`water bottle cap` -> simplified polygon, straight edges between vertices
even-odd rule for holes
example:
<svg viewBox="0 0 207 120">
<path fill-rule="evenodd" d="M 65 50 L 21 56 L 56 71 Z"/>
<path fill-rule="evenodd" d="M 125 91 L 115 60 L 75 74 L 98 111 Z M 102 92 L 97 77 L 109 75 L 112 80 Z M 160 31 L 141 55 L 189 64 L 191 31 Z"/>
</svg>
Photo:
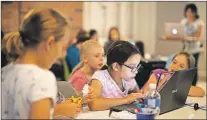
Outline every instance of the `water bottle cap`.
<svg viewBox="0 0 207 120">
<path fill-rule="evenodd" d="M 150 89 L 156 89 L 156 84 L 152 84 L 152 82 L 149 86 Z"/>
</svg>

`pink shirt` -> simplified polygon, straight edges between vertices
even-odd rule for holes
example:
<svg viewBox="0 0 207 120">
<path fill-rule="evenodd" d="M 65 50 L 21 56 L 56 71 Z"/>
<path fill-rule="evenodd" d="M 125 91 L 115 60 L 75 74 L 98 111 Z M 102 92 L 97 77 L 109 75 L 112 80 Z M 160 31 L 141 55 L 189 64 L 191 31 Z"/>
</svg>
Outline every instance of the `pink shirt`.
<svg viewBox="0 0 207 120">
<path fill-rule="evenodd" d="M 107 98 L 122 98 L 127 96 L 129 91 L 132 91 L 135 87 L 136 89 L 136 83 L 135 79 L 134 79 L 130 81 L 121 80 L 123 81 L 123 85 L 125 89 L 125 91 L 121 91 L 121 90 L 115 82 L 110 75 L 107 70 L 100 70 L 98 72 L 97 70 L 94 74 L 93 73 L 92 80 L 95 79 L 99 81 L 102 85 L 102 97 Z"/>
<path fill-rule="evenodd" d="M 71 83 L 74 88 L 78 91 L 82 91 L 82 90 L 86 83 L 87 85 L 89 81 L 86 77 L 84 73 L 80 70 L 79 70 L 75 72 L 68 81 Z"/>
</svg>

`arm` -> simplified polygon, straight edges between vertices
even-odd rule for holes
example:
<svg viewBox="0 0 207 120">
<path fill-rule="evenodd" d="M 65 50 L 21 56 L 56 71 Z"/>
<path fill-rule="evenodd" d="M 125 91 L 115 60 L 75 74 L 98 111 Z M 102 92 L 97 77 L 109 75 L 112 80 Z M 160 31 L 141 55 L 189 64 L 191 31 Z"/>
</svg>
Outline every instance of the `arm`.
<svg viewBox="0 0 207 120">
<path fill-rule="evenodd" d="M 151 74 L 150 78 L 149 79 L 142 88 L 142 89 L 144 92 L 145 94 L 149 89 L 149 85 L 152 83 L 156 84 L 157 82 L 156 78 L 154 74 Z"/>
<path fill-rule="evenodd" d="M 196 97 L 203 97 L 205 95 L 205 91 L 201 88 L 196 86 L 192 86 L 191 85 L 190 90 L 188 94 L 189 96 Z"/>
<path fill-rule="evenodd" d="M 198 39 L 196 40 L 202 39 L 202 36 L 201 35 L 203 26 L 201 26 L 203 25 L 199 26 L 196 32 L 192 34 L 193 35 L 189 37 L 196 37 Z"/>
<path fill-rule="evenodd" d="M 142 90 L 137 89 L 139 88 L 134 88 L 133 91 L 133 93 L 138 93 Z"/>
<path fill-rule="evenodd" d="M 31 104 L 30 115 L 30 117 L 28 118 L 33 119 L 50 119 L 50 108 L 52 104 L 52 100 L 48 98 L 44 99 L 38 101 Z"/>
<path fill-rule="evenodd" d="M 102 86 L 100 82 L 97 80 L 93 80 L 91 84 L 91 87 L 95 90 L 94 93 L 95 98 L 90 102 L 89 103 L 89 107 L 92 111 L 99 110 L 105 110 L 110 108 L 116 106 L 128 103 L 126 99 L 127 98 L 103 98 L 101 95 Z"/>
<path fill-rule="evenodd" d="M 65 116 L 68 117 L 74 117 L 81 112 L 81 105 L 74 103 L 73 103 L 69 100 L 67 100 L 59 104 L 56 104 L 54 111 L 53 118 L 54 118 L 59 115 Z"/>
<path fill-rule="evenodd" d="M 176 40 L 180 41 L 181 40 L 185 40 L 185 38 L 183 37 L 171 36 L 163 36 L 162 39 L 165 40 Z"/>
</svg>

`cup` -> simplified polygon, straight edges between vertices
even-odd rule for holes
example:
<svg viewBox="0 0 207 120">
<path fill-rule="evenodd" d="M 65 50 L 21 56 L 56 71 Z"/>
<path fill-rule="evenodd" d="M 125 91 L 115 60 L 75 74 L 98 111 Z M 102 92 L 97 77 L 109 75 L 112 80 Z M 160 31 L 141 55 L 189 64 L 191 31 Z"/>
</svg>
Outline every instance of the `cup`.
<svg viewBox="0 0 207 120">
<path fill-rule="evenodd" d="M 142 112 L 140 112 L 136 113 L 136 116 L 137 120 L 142 119 L 149 119 L 154 120 L 156 115 L 156 114 L 153 109 L 149 108 L 142 108 Z"/>
</svg>

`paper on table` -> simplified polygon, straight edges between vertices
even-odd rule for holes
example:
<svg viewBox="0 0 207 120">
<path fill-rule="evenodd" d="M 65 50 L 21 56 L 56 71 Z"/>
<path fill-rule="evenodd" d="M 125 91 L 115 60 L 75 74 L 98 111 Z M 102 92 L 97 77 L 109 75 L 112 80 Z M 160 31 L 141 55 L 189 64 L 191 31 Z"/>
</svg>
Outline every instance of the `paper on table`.
<svg viewBox="0 0 207 120">
<path fill-rule="evenodd" d="M 74 118 L 77 119 L 113 119 L 109 117 L 108 118 L 109 110 L 104 110 L 106 111 L 90 111 L 85 113 L 81 113 L 76 117 Z"/>
<path fill-rule="evenodd" d="M 136 114 L 133 114 L 127 111 L 122 111 L 120 112 L 112 112 L 111 117 L 111 118 L 122 119 L 136 119 Z"/>
</svg>

